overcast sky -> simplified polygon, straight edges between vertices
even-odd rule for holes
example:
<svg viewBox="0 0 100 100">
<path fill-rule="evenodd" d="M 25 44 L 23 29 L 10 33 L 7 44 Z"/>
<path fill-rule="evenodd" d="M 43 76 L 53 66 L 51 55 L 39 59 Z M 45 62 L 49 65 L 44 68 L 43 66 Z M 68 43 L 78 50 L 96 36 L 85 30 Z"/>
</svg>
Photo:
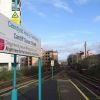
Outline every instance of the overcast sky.
<svg viewBox="0 0 100 100">
<path fill-rule="evenodd" d="M 41 39 L 42 47 L 43 48 L 46 50 L 58 50 L 59 54 L 59 59 L 66 59 L 67 57 L 70 53 L 79 52 L 79 51 L 84 49 L 84 42 L 87 41 L 88 47 L 91 51 L 92 52 L 97 53 L 95 52 L 100 51 L 98 49 L 100 42 L 100 0 L 22 0 L 22 9 L 21 7 L 22 12 L 22 16 L 21 18 L 22 22 L 22 26 L 23 26 L 28 30 Z"/>
</svg>

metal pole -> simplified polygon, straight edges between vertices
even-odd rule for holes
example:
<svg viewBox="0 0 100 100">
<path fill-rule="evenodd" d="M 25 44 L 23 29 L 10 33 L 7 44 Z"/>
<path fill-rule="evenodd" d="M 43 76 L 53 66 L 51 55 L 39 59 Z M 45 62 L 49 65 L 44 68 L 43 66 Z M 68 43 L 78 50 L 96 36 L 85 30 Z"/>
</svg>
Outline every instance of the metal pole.
<svg viewBox="0 0 100 100">
<path fill-rule="evenodd" d="M 87 56 L 87 44 L 85 40 L 85 46 L 84 44 L 85 52 L 85 59 Z"/>
<path fill-rule="evenodd" d="M 16 54 L 14 54 L 14 61 L 13 74 L 13 88 L 11 98 L 13 100 L 17 100 L 17 95 L 16 82 Z M 17 11 L 17 2 L 19 1 L 15 0 L 15 11 Z"/>
<path fill-rule="evenodd" d="M 72 56 L 72 65 L 73 63 L 73 54 Z"/>
<path fill-rule="evenodd" d="M 39 56 L 38 61 L 38 100 L 42 100 L 42 71 L 41 73 L 42 65 L 42 60 Z"/>
<path fill-rule="evenodd" d="M 53 64 L 52 67 L 52 80 L 53 78 L 53 72 L 54 74 L 53 69 Z M 54 58 L 53 53 L 53 49 L 52 52 L 52 61 Z"/>
<path fill-rule="evenodd" d="M 16 83 L 16 54 L 14 54 L 14 61 L 13 74 L 13 85 L 12 96 L 12 100 L 17 100 L 17 96 Z"/>
<path fill-rule="evenodd" d="M 78 63 L 78 52 L 77 54 L 77 65 Z"/>
<path fill-rule="evenodd" d="M 14 71 L 13 75 L 14 73 L 13 82 L 13 86 L 15 90 L 16 86 L 16 54 L 14 54 Z"/>
<path fill-rule="evenodd" d="M 17 4 L 18 0 L 15 0 L 15 11 L 17 11 Z"/>
<path fill-rule="evenodd" d="M 53 78 L 53 65 L 52 67 L 52 80 Z"/>
</svg>

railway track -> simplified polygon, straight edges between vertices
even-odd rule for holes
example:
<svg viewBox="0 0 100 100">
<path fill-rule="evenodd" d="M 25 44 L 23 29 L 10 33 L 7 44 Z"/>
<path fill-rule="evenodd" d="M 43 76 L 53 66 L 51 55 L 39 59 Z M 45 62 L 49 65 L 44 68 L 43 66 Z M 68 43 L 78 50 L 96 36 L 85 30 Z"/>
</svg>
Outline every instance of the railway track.
<svg viewBox="0 0 100 100">
<path fill-rule="evenodd" d="M 20 88 L 22 86 L 26 85 L 30 83 L 34 83 L 39 81 L 36 81 L 38 76 L 39 75 L 33 75 L 35 76 L 26 77 L 22 77 L 17 79 L 17 84 L 16 88 Z M 11 81 L 7 81 L 1 82 L 0 80 L 0 95 L 10 92 L 13 88 L 12 84 L 13 80 L 9 80 Z M 51 73 L 49 72 L 47 73 L 43 73 L 43 79 L 47 79 L 51 77 Z"/>
<path fill-rule="evenodd" d="M 81 75 L 79 75 L 78 78 L 91 86 L 100 91 L 100 82 L 96 80 L 94 80 L 88 77 Z"/>
<path fill-rule="evenodd" d="M 25 81 L 27 81 L 36 77 L 35 74 L 34 76 L 26 77 L 25 76 L 20 78 L 17 78 L 17 84 L 21 83 Z M 6 81 L 2 82 L 1 80 L 0 85 L 0 90 L 3 88 L 7 87 L 11 85 L 12 85 L 13 80 L 9 80 L 11 81 Z"/>
<path fill-rule="evenodd" d="M 92 81 L 93 81 L 98 84 L 100 85 L 100 79 L 98 79 L 89 75 L 84 75 L 86 74 L 82 75 L 87 78 Z"/>
<path fill-rule="evenodd" d="M 0 83 L 0 95 L 1 95 L 12 90 L 13 88 L 12 84 L 12 80 L 11 80 L 9 81 L 8 81 Z M 32 81 L 33 81 L 33 80 L 35 76 L 30 76 L 32 77 L 24 77 L 17 79 L 17 87 L 16 88 L 18 88 L 20 86 L 27 84 L 28 81 L 28 83 Z"/>
<path fill-rule="evenodd" d="M 87 75 L 83 75 L 76 72 L 72 70 L 71 69 L 69 73 L 68 71 L 68 74 L 73 80 L 74 78 L 78 80 L 87 87 L 95 93 L 100 96 L 100 80 L 99 80 L 95 78 L 93 78 Z"/>
</svg>

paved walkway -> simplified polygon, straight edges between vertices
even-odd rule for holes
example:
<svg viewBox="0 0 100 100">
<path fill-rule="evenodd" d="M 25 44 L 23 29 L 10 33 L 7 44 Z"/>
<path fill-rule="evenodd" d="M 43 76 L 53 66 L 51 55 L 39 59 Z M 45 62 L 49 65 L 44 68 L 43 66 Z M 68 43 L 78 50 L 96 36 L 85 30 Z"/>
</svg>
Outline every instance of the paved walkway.
<svg viewBox="0 0 100 100">
<path fill-rule="evenodd" d="M 49 80 L 45 82 L 44 81 L 43 88 L 42 94 L 43 92 L 42 100 L 58 100 L 58 96 L 57 87 L 57 81 L 55 80 Z M 38 88 L 38 87 L 35 88 L 29 91 L 22 95 L 20 95 L 18 100 L 38 100 L 38 90 L 37 92 Z"/>
<path fill-rule="evenodd" d="M 60 80 L 62 79 L 58 80 L 57 79 L 58 85 L 59 99 L 60 100 L 86 100 L 84 98 L 77 90 L 72 84 L 69 80 Z"/>
</svg>

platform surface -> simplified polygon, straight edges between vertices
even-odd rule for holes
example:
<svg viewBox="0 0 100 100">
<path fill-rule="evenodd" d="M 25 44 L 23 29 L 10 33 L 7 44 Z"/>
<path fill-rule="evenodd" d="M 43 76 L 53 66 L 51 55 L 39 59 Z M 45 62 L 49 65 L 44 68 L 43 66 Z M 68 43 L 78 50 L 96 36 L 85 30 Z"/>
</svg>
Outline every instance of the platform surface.
<svg viewBox="0 0 100 100">
<path fill-rule="evenodd" d="M 85 100 L 85 99 L 81 94 L 74 86 L 71 82 L 70 80 L 63 80 L 59 79 L 58 81 L 57 79 L 58 90 L 59 96 L 59 100 Z"/>
</svg>

